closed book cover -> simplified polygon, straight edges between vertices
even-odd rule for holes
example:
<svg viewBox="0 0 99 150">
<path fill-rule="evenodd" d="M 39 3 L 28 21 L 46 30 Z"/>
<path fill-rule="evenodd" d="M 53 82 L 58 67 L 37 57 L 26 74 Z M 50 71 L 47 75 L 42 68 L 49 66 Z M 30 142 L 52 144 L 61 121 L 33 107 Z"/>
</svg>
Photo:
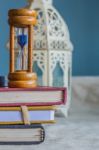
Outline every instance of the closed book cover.
<svg viewBox="0 0 99 150">
<path fill-rule="evenodd" d="M 44 123 L 55 123 L 55 111 L 56 107 L 54 106 L 36 106 L 32 107 L 23 106 L 19 107 L 0 107 L 0 125 L 9 124 L 37 124 L 41 123 L 39 124 Z"/>
<path fill-rule="evenodd" d="M 64 88 L 46 87 L 39 87 L 30 89 L 24 88 L 26 89 L 19 88 L 15 89 L 17 88 L 0 88 L 0 106 L 9 106 L 10 103 L 10 106 L 19 106 L 23 105 L 34 106 L 42 106 L 40 105 L 44 106 L 57 105 L 65 104 L 67 95 L 66 92 L 66 88 L 62 87 Z"/>
<path fill-rule="evenodd" d="M 43 126 L 39 124 L 36 124 L 32 125 L 0 125 L 0 145 L 26 145 L 39 144 L 44 141 L 45 136 L 45 132 Z"/>
</svg>

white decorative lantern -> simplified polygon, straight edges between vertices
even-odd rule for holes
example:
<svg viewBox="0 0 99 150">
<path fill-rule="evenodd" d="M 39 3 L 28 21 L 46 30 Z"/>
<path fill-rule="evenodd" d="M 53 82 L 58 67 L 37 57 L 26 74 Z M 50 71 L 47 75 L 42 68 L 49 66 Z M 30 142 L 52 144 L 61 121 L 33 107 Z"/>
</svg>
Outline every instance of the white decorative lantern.
<svg viewBox="0 0 99 150">
<path fill-rule="evenodd" d="M 71 96 L 71 82 L 72 62 L 72 51 L 73 47 L 71 42 L 70 39 L 68 28 L 66 24 L 63 19 L 58 12 L 53 6 L 52 4 L 52 0 L 28 0 L 28 6 L 26 6 L 30 9 L 34 9 L 37 11 L 38 15 L 38 20 L 37 25 L 34 29 L 34 35 L 33 39 L 34 43 L 34 47 L 33 52 L 35 57 L 33 57 L 33 70 L 37 73 L 38 77 L 38 83 L 41 83 L 38 85 L 45 86 L 54 86 L 67 87 L 67 101 L 66 106 L 61 107 L 61 111 L 67 116 L 67 113 L 69 108 Z"/>
<path fill-rule="evenodd" d="M 38 13 L 38 23 L 34 31 L 34 56 L 35 54 L 33 68 L 34 70 L 37 74 L 40 85 L 47 86 L 63 86 L 67 87 L 67 102 L 66 106 L 61 108 L 61 109 L 66 116 L 69 108 L 71 96 L 71 81 L 72 55 L 72 51 L 73 47 L 70 41 L 69 33 L 68 28 L 66 24 L 58 12 L 52 5 L 52 0 L 29 0 L 29 6 L 27 6 L 31 9 L 35 9 Z"/>
</svg>

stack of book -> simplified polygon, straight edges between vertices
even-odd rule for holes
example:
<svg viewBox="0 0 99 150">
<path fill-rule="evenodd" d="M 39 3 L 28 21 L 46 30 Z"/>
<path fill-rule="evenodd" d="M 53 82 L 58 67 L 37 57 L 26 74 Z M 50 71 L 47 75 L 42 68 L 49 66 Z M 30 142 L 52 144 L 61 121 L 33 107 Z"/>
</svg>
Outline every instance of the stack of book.
<svg viewBox="0 0 99 150">
<path fill-rule="evenodd" d="M 29 89 L 23 89 L 9 88 L 5 87 L 7 88 L 0 88 L 0 144 L 38 144 L 44 141 L 45 137 L 45 131 L 42 125 L 41 124 L 47 123 L 47 124 L 51 123 L 55 123 L 55 110 L 57 107 L 57 105 L 65 104 L 66 100 L 66 89 L 64 88 L 44 87 L 40 87 Z"/>
</svg>

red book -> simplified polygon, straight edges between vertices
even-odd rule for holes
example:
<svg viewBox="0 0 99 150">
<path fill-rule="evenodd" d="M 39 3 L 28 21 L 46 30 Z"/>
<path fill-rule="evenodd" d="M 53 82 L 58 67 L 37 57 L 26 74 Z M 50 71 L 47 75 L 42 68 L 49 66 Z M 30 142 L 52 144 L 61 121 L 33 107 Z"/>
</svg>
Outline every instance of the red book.
<svg viewBox="0 0 99 150">
<path fill-rule="evenodd" d="M 29 106 L 41 106 L 58 105 L 65 104 L 66 102 L 67 95 L 66 88 L 62 87 L 63 88 L 55 87 L 37 87 L 35 88 L 28 89 L 20 88 L 0 88 L 0 106 L 20 106 L 24 105 Z"/>
</svg>

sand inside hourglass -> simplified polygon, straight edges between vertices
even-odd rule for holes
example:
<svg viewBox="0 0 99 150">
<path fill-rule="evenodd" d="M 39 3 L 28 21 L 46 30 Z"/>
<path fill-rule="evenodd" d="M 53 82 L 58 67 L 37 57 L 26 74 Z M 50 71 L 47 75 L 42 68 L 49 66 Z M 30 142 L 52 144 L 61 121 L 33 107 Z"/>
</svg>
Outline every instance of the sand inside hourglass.
<svg viewBox="0 0 99 150">
<path fill-rule="evenodd" d="M 27 61 L 27 54 L 26 53 L 27 49 L 28 37 L 26 28 L 20 28 L 22 29 L 18 29 L 17 40 L 17 42 L 19 46 L 17 60 L 17 65 L 16 63 L 17 67 L 17 70 L 26 70 L 27 66 L 26 67 Z"/>
</svg>

